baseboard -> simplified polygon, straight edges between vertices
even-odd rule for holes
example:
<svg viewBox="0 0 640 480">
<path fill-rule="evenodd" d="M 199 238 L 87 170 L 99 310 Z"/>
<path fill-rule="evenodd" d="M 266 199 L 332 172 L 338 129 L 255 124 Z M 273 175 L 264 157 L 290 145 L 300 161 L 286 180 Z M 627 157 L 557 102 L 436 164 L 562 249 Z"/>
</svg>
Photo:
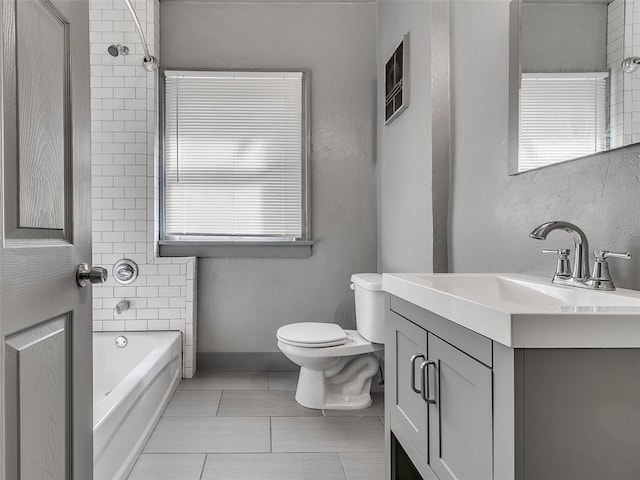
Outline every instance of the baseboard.
<svg viewBox="0 0 640 480">
<path fill-rule="evenodd" d="M 197 359 L 198 370 L 254 371 L 264 372 L 268 371 L 284 371 L 299 372 L 299 367 L 289 360 L 280 352 L 197 352 Z M 381 376 L 379 372 L 372 378 L 371 393 L 380 393 L 384 392 L 384 385 L 380 385 Z"/>
<path fill-rule="evenodd" d="M 197 362 L 198 370 L 208 370 L 212 369 L 242 371 L 297 371 L 299 367 L 285 357 L 281 352 L 197 352 Z"/>
</svg>

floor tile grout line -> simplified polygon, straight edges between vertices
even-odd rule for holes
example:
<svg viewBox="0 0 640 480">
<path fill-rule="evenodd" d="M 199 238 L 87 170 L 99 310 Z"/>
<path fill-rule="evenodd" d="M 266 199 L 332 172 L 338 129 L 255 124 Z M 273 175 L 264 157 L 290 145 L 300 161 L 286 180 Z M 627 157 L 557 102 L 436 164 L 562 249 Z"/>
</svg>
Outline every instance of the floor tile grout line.
<svg viewBox="0 0 640 480">
<path fill-rule="evenodd" d="M 140 454 L 140 457 L 145 456 L 157 456 L 178 455 L 205 455 L 213 453 L 211 452 L 202 451 L 186 452 L 176 452 L 172 451 L 170 452 L 148 452 L 144 453 L 144 452 Z M 229 453 L 234 453 L 232 452 L 226 452 Z"/>
<path fill-rule="evenodd" d="M 267 388 L 232 388 L 226 387 L 213 386 L 209 387 L 178 387 L 176 390 L 191 392 L 220 392 L 223 390 L 227 390 L 237 392 L 295 392 L 295 390 L 270 390 Z"/>
<path fill-rule="evenodd" d="M 276 415 L 262 414 L 260 415 L 218 415 L 217 418 L 224 419 L 243 419 L 276 418 L 301 419 L 317 419 L 324 418 L 320 415 Z M 166 419 L 188 419 L 211 418 L 216 418 L 216 415 L 171 415 L 166 417 Z M 334 417 L 325 417 L 328 419 L 340 420 L 355 419 L 373 419 L 378 417 L 372 416 L 363 416 L 359 417 L 353 416 L 336 416 Z"/>
<path fill-rule="evenodd" d="M 279 418 L 322 418 L 322 415 L 299 415 L 285 414 L 277 415 L 273 414 L 271 415 L 267 414 L 253 415 L 228 415 L 213 414 L 209 415 L 163 415 L 163 418 L 228 418 L 237 418 L 250 419 L 270 417 Z M 353 416 L 331 416 L 326 418 L 375 418 L 374 416 L 359 417 Z"/>
<path fill-rule="evenodd" d="M 215 415 L 213 416 L 217 417 L 221 406 L 224 393 L 226 391 L 222 390 L 220 396 L 216 410 Z"/>
<path fill-rule="evenodd" d="M 204 459 L 200 474 L 199 479 L 200 480 L 202 480 L 206 464 L 208 457 L 208 453 L 205 453 L 204 455 Z"/>
<path fill-rule="evenodd" d="M 195 387 L 185 388 L 178 387 L 175 392 L 182 391 L 205 391 L 210 392 L 217 391 L 221 391 L 224 389 L 220 388 L 199 388 Z"/>
<path fill-rule="evenodd" d="M 203 455 L 207 456 L 220 455 L 268 455 L 272 452 L 264 451 L 251 451 L 194 451 L 172 452 L 158 452 L 146 453 L 143 455 L 157 455 L 161 456 L 174 455 Z M 274 454 L 281 453 L 334 453 L 332 452 L 273 452 Z M 367 451 L 363 453 L 378 453 L 380 452 Z M 361 453 L 359 452 L 343 452 L 346 453 Z"/>
<path fill-rule="evenodd" d="M 195 419 L 200 418 L 222 418 L 250 419 L 270 417 L 277 418 L 322 418 L 322 415 L 293 415 L 289 414 L 275 415 L 266 414 L 254 415 L 220 415 L 212 414 L 210 415 L 170 415 L 164 416 L 161 418 L 172 419 L 182 419 L 191 418 Z M 335 419 L 344 418 L 376 418 L 374 417 L 349 417 L 345 416 L 339 417 L 325 417 L 328 418 L 337 418 Z"/>
<path fill-rule="evenodd" d="M 348 480 L 348 477 L 346 471 L 340 452 L 336 452 L 337 457 L 341 467 L 345 480 Z"/>
</svg>

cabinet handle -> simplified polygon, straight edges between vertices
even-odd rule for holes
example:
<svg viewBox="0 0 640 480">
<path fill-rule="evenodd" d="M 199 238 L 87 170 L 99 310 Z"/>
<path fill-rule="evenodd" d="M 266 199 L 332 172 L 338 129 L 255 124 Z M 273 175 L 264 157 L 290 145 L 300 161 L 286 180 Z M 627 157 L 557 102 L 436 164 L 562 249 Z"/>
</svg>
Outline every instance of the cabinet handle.
<svg viewBox="0 0 640 480">
<path fill-rule="evenodd" d="M 435 361 L 425 361 L 420 365 L 421 375 L 421 396 L 424 401 L 428 404 L 436 404 L 436 400 L 430 398 L 428 375 L 428 367 L 432 365 L 435 367 Z"/>
<path fill-rule="evenodd" d="M 416 360 L 420 358 L 424 359 L 426 357 L 422 354 L 414 354 L 411 358 L 410 360 L 411 364 L 411 387 L 414 392 L 420 394 L 421 390 L 417 389 L 415 386 L 416 377 L 415 372 L 415 366 Z"/>
</svg>

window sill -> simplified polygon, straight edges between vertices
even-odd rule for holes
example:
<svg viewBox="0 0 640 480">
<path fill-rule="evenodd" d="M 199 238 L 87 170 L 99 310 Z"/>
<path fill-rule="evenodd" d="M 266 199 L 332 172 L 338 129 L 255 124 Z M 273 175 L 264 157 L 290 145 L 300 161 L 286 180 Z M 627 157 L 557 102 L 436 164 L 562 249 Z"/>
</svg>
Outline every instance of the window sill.
<svg viewBox="0 0 640 480">
<path fill-rule="evenodd" d="M 282 242 L 216 242 L 180 241 L 160 240 L 159 245 L 160 257 L 186 257 L 233 258 L 310 258 L 314 241 Z"/>
</svg>

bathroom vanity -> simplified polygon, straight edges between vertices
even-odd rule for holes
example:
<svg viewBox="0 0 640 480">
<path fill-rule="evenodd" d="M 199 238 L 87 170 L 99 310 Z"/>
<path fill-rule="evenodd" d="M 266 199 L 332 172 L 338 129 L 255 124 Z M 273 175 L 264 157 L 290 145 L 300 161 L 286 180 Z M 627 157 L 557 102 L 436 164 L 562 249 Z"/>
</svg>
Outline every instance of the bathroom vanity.
<svg viewBox="0 0 640 480">
<path fill-rule="evenodd" d="M 384 274 L 383 289 L 390 293 L 387 312 L 385 419 L 387 478 L 402 480 L 422 479 L 503 480 L 635 479 L 640 477 L 640 291 L 594 292 L 551 285 L 548 279 L 522 275 L 404 274 Z"/>
</svg>

